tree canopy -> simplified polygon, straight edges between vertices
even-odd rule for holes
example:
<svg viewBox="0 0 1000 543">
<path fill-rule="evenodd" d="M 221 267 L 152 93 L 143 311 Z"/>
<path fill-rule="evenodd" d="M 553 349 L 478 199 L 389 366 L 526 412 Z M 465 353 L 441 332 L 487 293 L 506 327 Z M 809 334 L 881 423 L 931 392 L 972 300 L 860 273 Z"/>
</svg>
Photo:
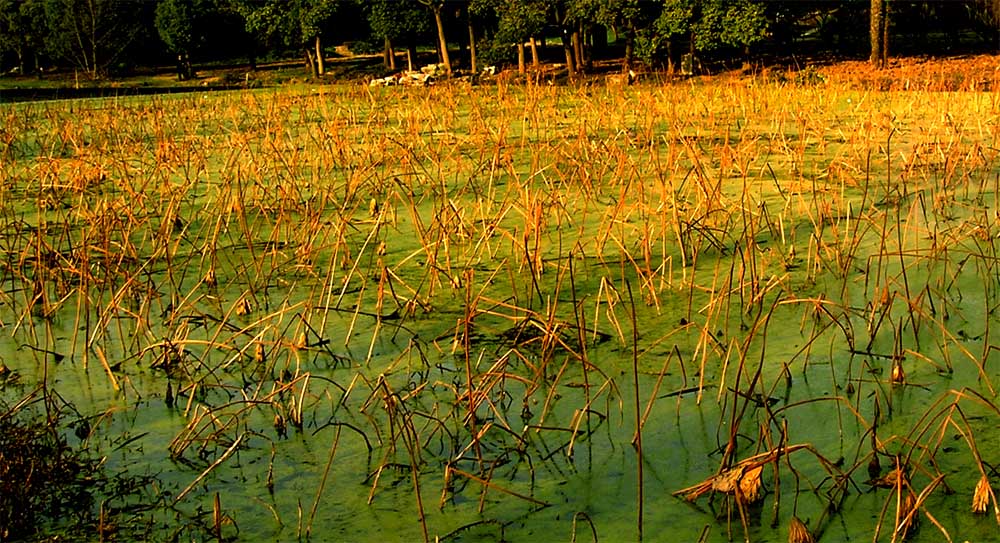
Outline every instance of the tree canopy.
<svg viewBox="0 0 1000 543">
<path fill-rule="evenodd" d="M 788 55 L 820 50 L 884 64 L 888 55 L 906 53 L 941 53 L 964 48 L 995 52 L 1000 48 L 1000 0 L 945 0 L 917 2 L 894 0 L 255 0 L 0 0 L 0 71 L 38 72 L 47 67 L 74 69 L 95 78 L 136 65 L 158 65 L 176 61 L 180 78 L 193 77 L 192 59 L 229 57 L 303 58 L 314 76 L 322 75 L 329 46 L 351 40 L 381 48 L 393 67 L 396 47 L 404 48 L 412 59 L 418 48 L 433 51 L 450 72 L 454 58 L 460 66 L 469 66 L 478 51 L 489 62 L 513 62 L 517 52 L 523 69 L 526 46 L 536 61 L 540 53 L 565 63 L 571 72 L 587 68 L 592 58 L 622 58 L 625 70 L 634 62 L 672 68 L 684 54 L 719 60 L 744 60 L 765 55 Z M 544 47 L 553 40 L 562 45 L 560 54 Z"/>
</svg>

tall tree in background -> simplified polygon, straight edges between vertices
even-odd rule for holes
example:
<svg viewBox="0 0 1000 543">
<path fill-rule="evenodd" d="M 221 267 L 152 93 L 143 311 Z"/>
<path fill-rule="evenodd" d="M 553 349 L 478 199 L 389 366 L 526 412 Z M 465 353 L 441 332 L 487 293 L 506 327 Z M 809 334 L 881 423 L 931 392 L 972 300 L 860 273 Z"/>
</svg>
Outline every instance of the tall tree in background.
<svg viewBox="0 0 1000 543">
<path fill-rule="evenodd" d="M 94 79 L 106 72 L 108 68 L 126 56 L 127 49 L 143 31 L 138 14 L 142 6 L 139 0 L 47 0 L 45 8 L 48 30 L 47 45 L 53 54 L 68 61 Z"/>
<path fill-rule="evenodd" d="M 41 0 L 0 0 L 0 53 L 7 52 L 13 52 L 17 59 L 17 68 L 20 74 L 29 73 L 28 60 L 32 60 L 31 71 L 38 71 L 38 57 L 45 45 L 45 15 L 44 6 Z"/>
<path fill-rule="evenodd" d="M 386 68 L 396 70 L 393 49 L 394 45 L 403 45 L 407 51 L 408 70 L 413 70 L 416 53 L 416 45 L 419 38 L 429 33 L 431 29 L 430 15 L 424 7 L 416 3 L 410 2 L 400 2 L 396 0 L 373 0 L 366 3 L 365 7 L 370 27 L 374 37 L 384 40 L 386 51 Z"/>
<path fill-rule="evenodd" d="M 580 44 L 579 29 L 583 22 L 593 19 L 593 0 L 562 0 L 552 3 L 552 15 L 556 26 L 560 31 L 560 37 L 562 42 L 566 66 L 570 76 L 584 70 L 584 56 Z"/>
<path fill-rule="evenodd" d="M 692 30 L 695 34 L 695 48 L 700 51 L 705 51 L 728 47 L 740 49 L 745 55 L 750 47 L 766 38 L 768 25 L 762 3 L 749 0 L 703 0 L 699 17 L 693 24 Z"/>
<path fill-rule="evenodd" d="M 497 25 L 492 38 L 497 48 L 516 46 L 518 55 L 518 68 L 520 73 L 525 73 L 526 61 L 525 41 L 531 40 L 543 31 L 547 20 L 547 8 L 548 2 L 544 0 L 478 0 L 473 8 L 479 11 L 492 11 L 498 16 Z M 536 68 L 539 63 L 537 47 L 532 47 L 532 61 Z"/>
<path fill-rule="evenodd" d="M 711 57 L 735 59 L 750 53 L 755 44 L 768 39 L 779 54 L 824 51 L 845 55 L 869 55 L 873 67 L 886 65 L 891 26 L 894 54 L 947 53 L 1000 49 L 1000 0 L 904 2 L 868 0 L 869 13 L 858 8 L 858 0 L 541 0 L 0 0 L 0 69 L 31 73 L 44 61 L 58 68 L 73 67 L 92 77 L 127 68 L 139 57 L 146 66 L 164 63 L 166 50 L 179 60 L 179 78 L 193 77 L 192 54 L 224 61 L 248 52 L 253 60 L 258 50 L 277 57 L 292 51 L 304 58 L 313 76 L 324 73 L 323 39 L 375 39 L 387 51 L 405 44 L 412 60 L 417 45 L 435 41 L 445 69 L 451 70 L 455 52 L 448 49 L 448 38 L 474 61 L 478 41 L 482 62 L 512 62 L 515 44 L 524 59 L 525 43 L 541 37 L 561 37 L 569 72 L 583 71 L 612 31 L 624 48 L 625 68 L 634 57 L 654 65 L 666 58 L 668 67 L 676 65 L 681 53 L 713 52 Z M 396 58 L 387 54 L 387 64 Z"/>
<path fill-rule="evenodd" d="M 210 0 L 161 0 L 156 8 L 155 17 L 155 24 L 159 35 L 170 51 L 177 56 L 177 64 L 178 76 L 179 80 L 187 80 L 194 77 L 194 72 L 191 61 L 191 55 L 205 39 L 203 24 L 206 15 L 211 8 L 209 4 Z"/>
<path fill-rule="evenodd" d="M 986 33 L 993 44 L 993 50 L 1000 53 L 1000 0 L 978 0 L 975 6 L 971 8 L 975 13 L 977 19 L 985 23 L 987 29 Z"/>
<path fill-rule="evenodd" d="M 635 55 L 635 45 L 637 33 L 657 17 L 653 11 L 659 7 L 654 3 L 637 0 L 604 0 L 596 3 L 595 20 L 600 24 L 613 30 L 619 36 L 623 37 L 625 42 L 625 52 L 623 70 L 627 71 L 631 68 Z"/>
<path fill-rule="evenodd" d="M 871 46 L 870 63 L 875 67 L 880 69 L 886 66 L 888 54 L 887 48 L 888 26 L 887 0 L 871 0 L 870 7 L 870 42 Z"/>
<path fill-rule="evenodd" d="M 614 31 L 616 36 L 626 38 L 626 49 L 634 48 L 634 22 L 640 4 L 644 4 L 647 9 L 659 9 L 659 2 L 640 2 L 632 0 L 562 0 L 554 13 L 557 25 L 561 27 L 567 65 L 572 57 L 576 72 L 589 69 L 592 53 L 588 44 L 597 32 L 605 37 L 608 29 Z M 627 32 L 633 32 L 630 38 Z M 606 44 L 606 36 L 602 41 Z M 619 13 L 619 9 L 625 10 Z"/>
<path fill-rule="evenodd" d="M 258 36 L 264 43 L 277 44 L 303 51 L 306 63 L 313 77 L 321 75 L 325 72 L 323 58 L 321 34 L 326 23 L 336 12 L 339 4 L 339 0 L 233 0 L 234 8 L 244 19 L 248 33 Z"/>
<path fill-rule="evenodd" d="M 447 46 L 447 42 L 443 14 L 443 10 L 446 0 L 419 0 L 419 2 L 425 5 L 432 12 L 435 22 L 441 56 L 441 60 L 445 67 L 446 72 L 449 77 L 452 75 L 452 68 Z"/>
<path fill-rule="evenodd" d="M 466 4 L 466 24 L 468 28 L 468 37 L 470 44 L 470 56 L 476 58 L 470 58 L 473 62 L 473 72 L 477 69 L 476 63 L 482 60 L 485 65 L 496 64 L 507 57 L 504 48 L 498 46 L 496 34 L 500 24 L 500 16 L 495 8 L 497 0 L 469 0 Z"/>
<path fill-rule="evenodd" d="M 334 16 L 339 4 L 338 0 L 301 0 L 298 16 L 299 30 L 302 42 L 306 46 L 307 59 L 311 57 L 310 65 L 314 77 L 325 74 L 324 57 L 321 36 L 323 27 L 327 20 Z"/>
<path fill-rule="evenodd" d="M 472 7 L 472 0 L 470 0 L 464 7 L 468 34 L 469 46 L 470 68 L 473 73 L 478 71 L 477 61 L 477 18 Z"/>
<path fill-rule="evenodd" d="M 768 34 L 769 22 L 762 3 L 749 0 L 665 0 L 662 10 L 652 26 L 652 34 L 647 37 L 643 57 L 655 56 L 661 48 L 665 49 L 670 68 L 676 63 L 678 53 L 676 44 L 686 37 L 690 54 L 727 49 L 739 50 L 743 55 L 748 55 L 750 47 L 764 40 Z"/>
<path fill-rule="evenodd" d="M 644 51 L 644 56 L 648 58 L 656 54 L 661 46 L 665 49 L 668 71 L 673 72 L 679 58 L 679 49 L 676 45 L 681 39 L 689 38 L 690 48 L 694 50 L 696 46 L 692 34 L 692 24 L 694 20 L 694 3 L 689 1 L 667 1 L 653 26 L 655 30 L 651 39 L 652 43 L 648 44 Z"/>
</svg>

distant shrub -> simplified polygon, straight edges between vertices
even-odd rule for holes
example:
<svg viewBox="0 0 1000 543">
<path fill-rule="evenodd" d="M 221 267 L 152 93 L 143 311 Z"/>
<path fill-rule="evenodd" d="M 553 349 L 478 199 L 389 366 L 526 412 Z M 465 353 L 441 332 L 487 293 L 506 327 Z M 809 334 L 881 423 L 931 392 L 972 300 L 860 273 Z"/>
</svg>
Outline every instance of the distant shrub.
<svg viewBox="0 0 1000 543">
<path fill-rule="evenodd" d="M 503 66 L 517 63 L 517 52 L 516 48 L 513 44 L 493 39 L 482 39 L 477 44 L 477 55 L 479 64 L 483 66 L 492 65 Z"/>
</svg>

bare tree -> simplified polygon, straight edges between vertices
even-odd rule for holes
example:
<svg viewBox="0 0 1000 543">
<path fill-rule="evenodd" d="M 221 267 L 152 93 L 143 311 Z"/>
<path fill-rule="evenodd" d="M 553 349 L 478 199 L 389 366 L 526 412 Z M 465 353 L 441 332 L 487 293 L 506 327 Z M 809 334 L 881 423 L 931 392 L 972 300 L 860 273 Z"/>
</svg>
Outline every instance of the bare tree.
<svg viewBox="0 0 1000 543">
<path fill-rule="evenodd" d="M 110 66 L 125 56 L 141 29 L 136 12 L 140 4 L 134 1 L 120 0 L 53 0 L 45 4 L 50 34 L 49 48 L 95 79 Z"/>
<path fill-rule="evenodd" d="M 452 70 L 450 58 L 448 53 L 446 37 L 442 12 L 445 4 L 445 0 L 418 0 L 431 10 L 434 16 L 437 32 L 441 56 L 441 60 L 444 65 L 448 77 L 452 76 Z"/>
</svg>

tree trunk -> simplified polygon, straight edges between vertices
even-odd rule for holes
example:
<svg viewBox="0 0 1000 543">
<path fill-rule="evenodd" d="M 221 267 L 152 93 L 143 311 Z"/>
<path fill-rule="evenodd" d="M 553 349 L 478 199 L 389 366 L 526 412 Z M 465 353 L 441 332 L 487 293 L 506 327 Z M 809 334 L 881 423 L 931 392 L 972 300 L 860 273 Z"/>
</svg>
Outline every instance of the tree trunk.
<svg viewBox="0 0 1000 543">
<path fill-rule="evenodd" d="M 318 76 L 317 72 L 316 63 L 314 57 L 314 50 L 310 47 L 305 47 L 305 63 L 308 68 L 312 78 L 316 78 Z"/>
<path fill-rule="evenodd" d="M 667 71 L 668 75 L 674 75 L 675 70 L 674 55 L 673 38 L 666 38 L 667 66 Z"/>
<path fill-rule="evenodd" d="M 889 33 L 890 5 L 888 0 L 886 0 L 884 4 L 884 10 L 882 20 L 882 30 L 883 34 L 882 43 L 882 63 L 883 67 L 887 66 L 889 54 Z"/>
<path fill-rule="evenodd" d="M 325 74 L 325 69 L 323 52 L 320 35 L 315 37 L 316 70 L 315 71 L 317 76 Z"/>
<path fill-rule="evenodd" d="M 886 7 L 886 0 L 871 0 L 870 7 L 870 42 L 871 48 L 870 63 L 876 68 L 881 69 L 885 67 L 886 61 L 886 30 L 887 26 Z"/>
<path fill-rule="evenodd" d="M 452 74 L 451 62 L 448 54 L 447 45 L 442 14 L 442 5 L 436 5 L 433 9 L 437 30 L 442 62 L 444 64 L 447 76 L 450 78 Z"/>
<path fill-rule="evenodd" d="M 17 68 L 21 76 L 27 75 L 26 66 L 26 52 L 31 50 L 28 45 L 24 34 L 18 35 L 14 49 L 17 59 Z"/>
<path fill-rule="evenodd" d="M 581 33 L 580 28 L 578 27 L 571 33 L 571 44 L 573 51 L 573 55 L 575 62 L 574 72 L 581 72 L 585 71 L 586 65 Z"/>
<path fill-rule="evenodd" d="M 395 55 L 392 43 L 389 38 L 385 38 L 384 43 L 384 67 L 391 71 L 395 71 L 396 69 Z"/>
<path fill-rule="evenodd" d="M 696 34 L 693 30 L 689 32 L 688 45 L 688 52 L 680 56 L 680 72 L 682 76 L 690 76 L 694 75 L 697 67 L 697 60 L 696 56 L 697 52 L 696 43 Z"/>
<path fill-rule="evenodd" d="M 1000 0 L 992 0 L 989 2 L 990 6 L 990 12 L 994 38 L 993 42 L 996 46 L 996 52 L 1000 53 Z"/>
<path fill-rule="evenodd" d="M 566 66 L 569 74 L 571 77 L 575 73 L 574 50 L 571 39 L 566 30 L 564 30 L 562 36 L 563 48 L 565 56 Z"/>
<path fill-rule="evenodd" d="M 539 57 L 538 48 L 535 37 L 532 36 L 529 41 L 532 60 L 532 64 L 533 68 L 537 69 L 540 65 Z"/>
<path fill-rule="evenodd" d="M 519 41 L 517 44 L 518 62 L 518 72 L 523 75 L 526 71 L 525 60 L 525 48 L 523 42 Z"/>
<path fill-rule="evenodd" d="M 555 19 L 559 26 L 560 30 L 560 38 L 562 43 L 568 75 L 572 78 L 575 72 L 573 46 L 570 35 L 569 24 L 569 16 L 565 9 L 561 9 L 556 2 L 555 13 Z"/>
<path fill-rule="evenodd" d="M 183 81 L 187 81 L 193 78 L 193 67 L 192 67 L 189 54 L 185 53 L 180 53 L 177 57 L 177 70 L 178 80 Z"/>
<path fill-rule="evenodd" d="M 477 73 L 476 40 L 475 29 L 471 14 L 468 17 L 469 52 L 470 56 L 470 66 L 473 73 Z"/>
<path fill-rule="evenodd" d="M 93 2 L 89 2 L 90 24 L 89 28 L 90 32 L 90 39 L 89 44 L 91 51 L 91 78 L 96 80 L 98 76 L 98 56 L 97 29 L 98 19 Z"/>
<path fill-rule="evenodd" d="M 625 53 L 623 71 L 627 72 L 632 69 L 632 64 L 634 59 L 635 39 L 635 29 L 629 26 L 625 36 Z"/>
<path fill-rule="evenodd" d="M 414 63 L 416 59 L 416 46 L 411 42 L 407 45 L 406 56 L 407 61 L 408 71 L 414 71 Z"/>
</svg>

